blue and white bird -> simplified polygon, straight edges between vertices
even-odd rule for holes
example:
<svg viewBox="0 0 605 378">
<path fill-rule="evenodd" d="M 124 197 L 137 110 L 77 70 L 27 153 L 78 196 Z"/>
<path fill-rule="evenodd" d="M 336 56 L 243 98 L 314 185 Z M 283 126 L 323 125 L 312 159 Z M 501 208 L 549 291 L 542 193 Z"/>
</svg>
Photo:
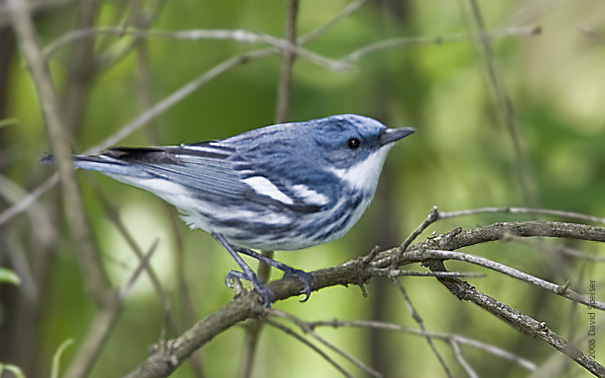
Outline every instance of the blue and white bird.
<svg viewBox="0 0 605 378">
<path fill-rule="evenodd" d="M 413 133 L 414 128 L 387 128 L 376 120 L 359 115 L 345 114 L 303 122 L 278 124 L 253 130 L 227 139 L 175 146 L 140 148 L 112 148 L 98 155 L 74 155 L 74 167 L 100 172 L 116 180 L 151 192 L 178 208 L 184 221 L 193 229 L 201 229 L 211 234 L 235 259 L 243 271 L 230 271 L 225 280 L 236 278 L 250 281 L 268 307 L 274 299 L 273 293 L 259 282 L 253 270 L 247 265 L 239 254 L 251 256 L 300 279 L 304 286 L 302 293 L 309 297 L 314 279 L 309 273 L 288 266 L 251 250 L 297 250 L 332 241 L 345 235 L 360 218 L 373 198 L 385 158 L 393 143 Z"/>
</svg>

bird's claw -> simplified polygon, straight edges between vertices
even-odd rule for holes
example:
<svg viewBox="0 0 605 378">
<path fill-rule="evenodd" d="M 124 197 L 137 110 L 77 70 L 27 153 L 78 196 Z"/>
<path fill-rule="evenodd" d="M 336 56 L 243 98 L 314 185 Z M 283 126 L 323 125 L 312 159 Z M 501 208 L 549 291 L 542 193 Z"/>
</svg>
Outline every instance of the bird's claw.
<svg viewBox="0 0 605 378">
<path fill-rule="evenodd" d="M 226 286 L 236 289 L 236 295 L 239 294 L 237 289 L 241 289 L 241 284 L 233 284 L 241 280 L 245 280 L 251 282 L 254 288 L 263 300 L 264 307 L 269 307 L 274 300 L 275 296 L 271 290 L 259 282 L 256 277 L 248 277 L 244 272 L 232 270 L 227 274 L 225 278 L 225 282 Z"/>
<path fill-rule="evenodd" d="M 306 302 L 310 297 L 312 291 L 312 287 L 315 281 L 315 279 L 313 275 L 302 270 L 297 269 L 293 268 L 288 269 L 284 270 L 283 278 L 291 277 L 295 277 L 303 283 L 303 289 L 300 294 L 306 295 L 300 302 Z"/>
</svg>

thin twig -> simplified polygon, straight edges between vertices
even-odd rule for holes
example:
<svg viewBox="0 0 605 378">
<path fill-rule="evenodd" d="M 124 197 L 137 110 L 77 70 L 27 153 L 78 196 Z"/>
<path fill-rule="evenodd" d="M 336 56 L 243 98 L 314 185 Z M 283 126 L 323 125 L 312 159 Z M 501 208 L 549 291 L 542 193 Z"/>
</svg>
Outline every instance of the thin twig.
<svg viewBox="0 0 605 378">
<path fill-rule="evenodd" d="M 78 128 L 82 123 L 83 115 L 85 111 L 88 97 L 97 72 L 94 62 L 95 57 L 94 52 L 95 42 L 90 36 L 79 40 L 71 46 L 71 50 L 68 57 L 66 70 L 69 74 L 61 98 L 62 113 L 68 135 L 73 136 L 77 136 Z M 77 11 L 76 28 L 88 28 L 93 26 L 99 12 L 100 0 L 87 0 L 78 4 Z"/>
<path fill-rule="evenodd" d="M 146 259 L 150 258 L 149 253 L 145 253 L 135 240 L 122 220 L 116 208 L 112 206 L 100 189 L 95 185 L 91 186 L 99 199 L 105 213 L 108 218 L 122 236 L 139 261 L 145 269 L 148 276 L 163 308 L 165 309 L 169 301 L 168 297 L 166 295 L 159 278 L 152 267 L 148 263 L 142 264 Z M 159 240 L 156 240 L 152 250 L 154 250 Z"/>
<path fill-rule="evenodd" d="M 354 51 L 343 57 L 340 60 L 345 62 L 354 63 L 366 55 L 388 48 L 400 47 L 418 45 L 439 45 L 452 42 L 465 41 L 470 38 L 483 36 L 488 39 L 494 39 L 509 36 L 519 36 L 536 35 L 540 33 L 541 29 L 536 26 L 530 26 L 528 27 L 512 27 L 495 30 L 490 32 L 470 33 L 465 32 L 457 33 L 443 37 L 403 37 L 388 39 L 367 45 Z"/>
<path fill-rule="evenodd" d="M 402 296 L 406 305 L 412 316 L 414 320 L 425 335 L 425 338 L 430 348 L 444 370 L 447 376 L 451 378 L 452 374 L 450 370 L 445 361 L 435 346 L 432 340 L 431 336 L 426 333 L 426 329 L 422 318 L 415 308 L 412 302 L 405 289 L 401 283 L 396 276 L 392 276 L 391 280 L 395 285 Z"/>
<path fill-rule="evenodd" d="M 382 374 L 339 348 L 330 343 L 322 337 L 311 327 L 304 321 L 292 314 L 273 309 L 269 314 L 270 315 L 290 320 L 300 328 L 303 332 L 307 333 L 324 345 L 334 351 L 359 368 L 374 377 L 378 377 L 379 378 L 383 376 Z"/>
<path fill-rule="evenodd" d="M 276 123 L 283 123 L 288 121 L 289 117 L 289 112 L 291 92 L 291 88 L 293 69 L 294 63 L 297 57 L 297 51 L 293 50 L 284 50 L 282 54 L 282 61 L 275 114 L 275 119 Z M 296 41 L 297 35 L 296 31 L 297 27 L 297 20 L 299 0 L 289 0 L 286 25 L 285 38 L 288 44 L 296 46 Z"/>
<path fill-rule="evenodd" d="M 119 296 L 122 300 L 126 298 L 130 293 L 136 282 L 140 276 L 144 271 L 149 271 L 149 263 L 151 258 L 157 249 L 157 247 L 159 244 L 159 239 L 155 239 L 155 240 L 147 252 L 142 257 L 137 267 L 134 271 L 131 277 L 124 285 L 120 290 Z M 162 305 L 166 307 L 166 302 L 163 302 Z"/>
<path fill-rule="evenodd" d="M 104 41 L 97 43 L 99 52 L 95 64 L 96 68 L 98 72 L 104 71 L 112 67 L 116 64 L 124 60 L 136 47 L 139 39 L 135 37 L 127 41 L 120 40 L 110 45 L 111 42 L 109 38 Z M 151 25 L 153 21 L 157 19 L 161 11 L 168 0 L 156 0 L 149 2 L 138 0 L 142 7 L 146 7 L 142 11 L 143 15 L 139 18 L 139 23 L 135 26 L 140 29 L 146 29 Z M 120 27 L 125 30 L 129 24 L 127 19 L 122 21 Z M 133 4 L 136 2 L 131 2 L 128 4 Z M 117 23 L 117 20 L 112 23 Z"/>
<path fill-rule="evenodd" d="M 21 199 L 12 206 L 8 208 L 0 214 L 0 226 L 14 218 L 16 216 L 25 211 L 32 205 L 44 194 L 49 190 L 55 186 L 59 181 L 59 175 L 57 171 L 50 177 L 36 188 Z"/>
<path fill-rule="evenodd" d="M 260 319 L 251 319 L 245 326 L 244 342 L 242 352 L 242 359 L 239 376 L 242 378 L 248 378 L 252 376 L 255 359 L 258 348 L 258 343 L 262 329 L 263 329 L 264 321 Z M 257 277 L 260 283 L 265 284 L 270 280 L 271 266 L 260 260 L 258 264 Z M 264 257 L 273 258 L 275 252 L 263 250 L 261 253 Z"/>
<path fill-rule="evenodd" d="M 432 210 L 424 221 L 411 233 L 401 245 L 398 250 L 398 258 L 392 262 L 391 268 L 394 269 L 397 267 L 397 262 L 405 252 L 411 243 L 427 228 L 438 219 L 438 214 L 439 214 L 437 206 L 433 206 Z"/>
<path fill-rule="evenodd" d="M 303 57 L 309 61 L 336 71 L 346 70 L 350 68 L 350 64 L 346 62 L 333 60 L 310 51 L 290 42 L 290 41 L 277 38 L 265 34 L 248 32 L 241 30 L 190 30 L 175 32 L 152 30 L 124 29 L 120 27 L 104 27 L 100 28 L 81 29 L 70 32 L 57 40 L 47 47 L 45 55 L 49 56 L 55 52 L 58 48 L 70 42 L 83 38 L 88 38 L 95 35 L 115 35 L 119 37 L 126 35 L 130 35 L 138 38 L 164 38 L 182 40 L 208 40 L 212 39 L 225 40 L 232 40 L 245 43 L 266 43 L 282 51 L 286 51 Z"/>
<path fill-rule="evenodd" d="M 393 323 L 361 320 L 345 321 L 334 319 L 335 320 L 307 322 L 312 328 L 324 326 L 328 326 L 336 328 L 343 327 L 358 327 L 380 329 L 403 332 L 413 335 L 426 337 L 428 335 L 433 338 L 448 342 L 454 341 L 459 344 L 467 345 L 487 352 L 494 355 L 516 363 L 525 369 L 532 371 L 536 371 L 536 365 L 530 361 L 507 351 L 496 346 L 455 334 L 432 331 L 422 330 Z"/>
<path fill-rule="evenodd" d="M 267 49 L 257 50 L 230 58 L 217 65 L 172 93 L 159 102 L 151 108 L 140 114 L 137 118 L 125 125 L 114 134 L 89 149 L 84 153 L 97 153 L 109 147 L 114 145 L 149 122 L 149 121 L 178 103 L 206 83 L 239 65 L 275 54 L 275 49 Z"/>
<path fill-rule="evenodd" d="M 57 239 L 57 233 L 56 226 L 51 219 L 47 208 L 39 204 L 23 209 L 27 211 L 28 217 L 32 226 L 35 231 L 35 237 L 45 245 L 50 245 L 53 241 Z M 0 174 L 0 195 L 5 201 L 5 203 L 22 203 L 24 199 L 31 196 L 33 194 L 27 192 L 15 182 Z"/>
<path fill-rule="evenodd" d="M 522 140 L 520 126 L 514 106 L 501 74 L 496 67 L 495 59 L 490 39 L 488 37 L 479 4 L 476 0 L 468 0 L 470 5 L 470 14 L 469 18 L 473 21 L 477 30 L 476 39 L 483 61 L 488 78 L 490 87 L 495 98 L 497 107 L 509 134 L 514 148 L 516 172 L 521 190 L 526 203 L 535 207 L 538 201 L 538 196 L 535 185 L 535 176 L 532 171 L 529 157 Z"/>
<path fill-rule="evenodd" d="M 455 358 L 465 371 L 469 377 L 470 378 L 479 378 L 479 376 L 474 370 L 471 366 L 466 360 L 462 354 L 462 353 L 457 342 L 456 342 L 452 340 L 451 339 L 449 343 L 454 353 Z"/>
<path fill-rule="evenodd" d="M 555 246 L 556 251 L 568 256 L 578 259 L 582 259 L 601 263 L 605 263 L 605 256 L 600 256 L 588 253 L 583 252 L 573 248 L 568 247 L 564 245 Z"/>
<path fill-rule="evenodd" d="M 582 251 L 572 248 L 560 243 L 548 243 L 547 241 L 538 239 L 534 240 L 529 240 L 515 239 L 533 247 L 534 247 L 540 251 L 547 252 L 554 252 L 556 258 L 560 255 L 565 255 L 575 259 L 582 260 L 586 260 L 591 261 L 597 263 L 605 263 L 605 256 L 601 256 L 594 254 Z"/>
<path fill-rule="evenodd" d="M 568 288 L 567 285 L 559 285 L 546 281 L 503 264 L 484 258 L 464 253 L 458 252 L 438 250 L 425 250 L 423 253 L 425 258 L 430 259 L 437 259 L 441 260 L 450 259 L 467 262 L 499 272 L 509 276 L 532 284 L 550 291 L 558 295 L 584 305 L 589 306 L 605 311 L 605 302 L 595 301 Z"/>
<path fill-rule="evenodd" d="M 356 0 L 349 4 L 344 8 L 334 17 L 331 20 L 312 31 L 306 34 L 298 39 L 298 44 L 303 45 L 315 39 L 324 34 L 331 28 L 337 24 L 340 21 L 348 16 L 354 12 L 367 2 L 367 0 Z"/>
<path fill-rule="evenodd" d="M 186 327 L 191 327 L 196 323 L 199 318 L 196 313 L 196 306 L 192 297 L 188 278 L 186 274 L 186 262 L 183 238 L 179 232 L 180 220 L 174 215 L 174 210 L 171 205 L 164 203 L 164 209 L 170 224 L 170 229 L 173 235 L 174 245 L 173 250 L 175 254 L 175 270 L 176 268 L 178 294 L 183 311 Z M 188 359 L 191 363 L 194 372 L 198 378 L 202 378 L 206 376 L 203 367 L 203 360 L 200 352 L 198 358 L 191 357 Z"/>
<path fill-rule="evenodd" d="M 295 337 L 299 341 L 310 348 L 318 354 L 334 367 L 346 377 L 352 378 L 353 376 L 350 374 L 341 366 L 320 349 L 308 341 L 303 337 L 299 335 L 291 329 L 276 322 L 270 319 L 263 320 L 268 324 L 282 331 L 288 335 Z"/>
<path fill-rule="evenodd" d="M 242 30 L 212 29 L 200 29 L 173 31 L 151 30 L 136 28 L 112 27 L 98 27 L 94 28 L 82 28 L 71 31 L 63 35 L 52 42 L 45 48 L 45 56 L 50 57 L 62 47 L 78 40 L 95 36 L 105 35 L 114 36 L 121 38 L 125 36 L 131 36 L 140 39 L 149 39 L 190 40 L 194 41 L 205 40 L 230 40 L 242 43 L 256 43 L 265 42 L 260 33 L 255 33 Z"/>
<path fill-rule="evenodd" d="M 605 224 L 605 218 L 574 212 L 550 209 L 515 207 L 484 207 L 486 208 L 481 208 L 448 212 L 439 212 L 438 218 L 439 220 L 457 217 L 481 214 L 490 213 L 500 213 L 525 214 L 546 215 L 550 216 L 567 218 L 585 222 L 589 222 Z"/>
<path fill-rule="evenodd" d="M 405 277 L 409 276 L 414 277 L 455 277 L 478 278 L 482 278 L 487 275 L 483 273 L 471 272 L 428 272 L 412 271 L 392 269 L 368 268 L 368 272 L 374 276 L 383 277 Z"/>
</svg>

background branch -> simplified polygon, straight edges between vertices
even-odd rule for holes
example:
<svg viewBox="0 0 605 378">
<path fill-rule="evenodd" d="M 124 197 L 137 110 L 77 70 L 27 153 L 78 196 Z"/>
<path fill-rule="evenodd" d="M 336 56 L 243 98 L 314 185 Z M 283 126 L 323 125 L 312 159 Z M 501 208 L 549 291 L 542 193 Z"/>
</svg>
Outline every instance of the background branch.
<svg viewBox="0 0 605 378">
<path fill-rule="evenodd" d="M 275 123 L 284 123 L 288 121 L 290 104 L 293 69 L 297 55 L 295 51 L 299 49 L 284 49 L 282 53 L 282 64 L 278 83 L 276 107 L 275 108 Z M 241 378 L 248 378 L 252 376 L 254 361 L 258 347 L 258 342 L 263 326 L 263 322 L 259 320 L 252 320 L 247 324 L 244 342 L 243 358 L 240 373 Z M 296 47 L 297 30 L 297 20 L 299 4 L 299 0 L 289 0 L 287 7 L 285 27 L 285 40 L 287 44 Z M 270 279 L 271 266 L 259 260 L 258 271 L 258 277 L 261 283 L 265 283 Z M 260 253 L 269 258 L 274 258 L 274 251 L 265 250 Z"/>
<path fill-rule="evenodd" d="M 320 327 L 332 327 L 336 328 L 345 327 L 355 327 L 372 328 L 382 330 L 398 331 L 420 336 L 424 336 L 428 335 L 432 338 L 465 345 L 472 346 L 516 363 L 530 371 L 536 371 L 536 365 L 530 361 L 495 346 L 477 340 L 471 339 L 455 334 L 446 333 L 422 330 L 404 326 L 398 324 L 372 321 L 343 321 L 335 319 L 328 321 L 318 321 L 308 322 L 309 326 L 313 328 Z"/>
<path fill-rule="evenodd" d="M 118 143 L 184 99 L 200 87 L 223 73 L 248 62 L 274 55 L 278 52 L 272 49 L 262 49 L 240 55 L 229 59 L 211 69 L 179 89 L 142 113 L 136 118 L 122 127 L 114 134 L 108 137 L 103 141 L 84 151 L 84 153 L 97 153 Z M 442 44 L 444 43 L 462 41 L 473 34 L 459 33 L 450 36 L 431 38 L 424 37 L 398 38 L 391 41 L 382 41 L 362 48 L 341 59 L 341 61 L 356 61 L 360 58 L 370 53 L 388 48 L 410 45 Z M 58 177 L 52 177 L 32 191 L 32 195 L 25 198 L 0 214 L 0 226 L 22 212 L 42 195 L 52 188 L 58 181 Z M 359 0 L 352 3 L 334 18 L 321 27 L 299 38 L 299 44 L 304 44 L 318 37 L 334 26 L 336 22 L 358 9 L 366 0 Z M 56 41 L 48 47 L 46 54 L 51 54 L 59 46 L 73 39 L 86 38 L 100 30 L 102 35 L 104 29 L 91 29 L 73 32 Z M 491 37 L 534 35 L 539 33 L 539 28 L 521 29 L 516 27 L 509 30 L 501 30 L 490 33 Z M 239 31 L 222 31 L 203 30 L 201 31 L 184 31 L 185 35 L 193 35 L 218 32 L 234 39 L 238 39 Z M 147 31 L 132 31 L 121 29 L 109 28 L 108 34 L 126 33 L 131 32 L 137 37 L 149 36 Z M 345 67 L 335 63 L 331 69 L 344 69 Z M 179 39 L 179 33 L 171 32 L 167 35 L 175 35 Z M 297 52 L 291 48 L 290 52 Z"/>
<path fill-rule="evenodd" d="M 69 139 L 61 115 L 59 103 L 50 74 L 45 62 L 40 44 L 25 1 L 19 0 L 11 0 L 7 3 L 11 7 L 13 27 L 19 40 L 23 55 L 31 74 L 38 96 L 52 149 L 57 161 L 62 187 L 64 211 L 69 222 L 74 242 L 79 248 L 78 256 L 83 276 L 88 278 L 85 282 L 87 289 L 95 301 L 99 311 L 92 324 L 85 342 L 78 351 L 78 355 L 67 374 L 68 377 L 80 377 L 88 374 L 119 312 L 119 302 L 100 263 L 83 207 L 82 200 L 71 161 L 71 150 L 68 144 Z"/>
</svg>

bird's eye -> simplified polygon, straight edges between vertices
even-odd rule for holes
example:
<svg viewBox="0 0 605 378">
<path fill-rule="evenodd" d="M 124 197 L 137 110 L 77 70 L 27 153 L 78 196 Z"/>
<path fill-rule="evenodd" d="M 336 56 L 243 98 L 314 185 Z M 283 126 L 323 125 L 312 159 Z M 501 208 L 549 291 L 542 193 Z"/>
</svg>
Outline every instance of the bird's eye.
<svg viewBox="0 0 605 378">
<path fill-rule="evenodd" d="M 348 148 L 352 150 L 355 150 L 359 148 L 360 144 L 360 140 L 357 138 L 351 138 L 349 139 L 348 140 Z"/>
</svg>

